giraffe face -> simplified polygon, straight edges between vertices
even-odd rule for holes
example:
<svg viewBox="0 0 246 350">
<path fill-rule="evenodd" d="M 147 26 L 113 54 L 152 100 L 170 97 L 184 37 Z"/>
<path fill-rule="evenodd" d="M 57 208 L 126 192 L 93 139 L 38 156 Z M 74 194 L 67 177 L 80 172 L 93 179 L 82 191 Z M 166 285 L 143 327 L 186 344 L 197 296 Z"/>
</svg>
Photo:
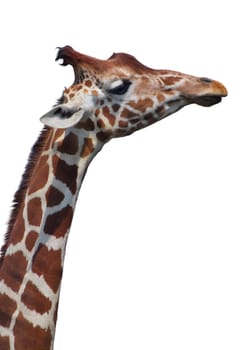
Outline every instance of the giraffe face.
<svg viewBox="0 0 246 350">
<path fill-rule="evenodd" d="M 205 106 L 209 106 L 219 102 L 222 96 L 226 96 L 227 92 L 223 85 L 207 78 L 199 78 L 177 72 L 165 70 L 154 70 L 144 66 L 133 57 L 127 54 L 115 54 L 106 61 L 98 60 L 75 52 L 69 46 L 60 50 L 58 58 L 64 58 L 64 65 L 72 63 L 75 73 L 75 82 L 70 88 L 65 90 L 59 104 L 40 119 L 47 125 L 57 128 L 69 128 L 77 125 L 81 126 L 89 120 L 94 126 L 93 130 L 104 139 L 128 135 L 157 121 L 175 112 L 184 106 L 193 103 Z"/>
</svg>

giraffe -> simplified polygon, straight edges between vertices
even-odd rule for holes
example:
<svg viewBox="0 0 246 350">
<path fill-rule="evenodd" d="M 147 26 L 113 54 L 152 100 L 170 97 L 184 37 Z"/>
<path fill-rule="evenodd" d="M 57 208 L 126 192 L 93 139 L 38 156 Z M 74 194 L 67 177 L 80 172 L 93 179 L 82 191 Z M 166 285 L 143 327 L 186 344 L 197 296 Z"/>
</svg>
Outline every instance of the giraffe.
<svg viewBox="0 0 246 350">
<path fill-rule="evenodd" d="M 62 96 L 54 107 L 40 119 L 45 125 L 32 149 L 20 186 L 15 195 L 13 207 L 0 257 L 0 350 L 53 350 L 58 307 L 66 245 L 76 203 L 81 185 L 90 162 L 106 143 L 113 138 L 129 135 L 138 130 L 144 128 L 190 104 L 194 103 L 203 106 L 211 106 L 221 101 L 227 94 L 226 88 L 219 82 L 206 78 L 200 78 L 168 70 L 157 70 L 147 67 L 128 54 L 121 53 L 113 54 L 108 60 L 101 60 L 75 52 L 69 45 L 58 50 L 57 60 L 61 59 L 64 66 L 72 65 L 75 77 L 73 84 L 64 90 Z"/>
</svg>

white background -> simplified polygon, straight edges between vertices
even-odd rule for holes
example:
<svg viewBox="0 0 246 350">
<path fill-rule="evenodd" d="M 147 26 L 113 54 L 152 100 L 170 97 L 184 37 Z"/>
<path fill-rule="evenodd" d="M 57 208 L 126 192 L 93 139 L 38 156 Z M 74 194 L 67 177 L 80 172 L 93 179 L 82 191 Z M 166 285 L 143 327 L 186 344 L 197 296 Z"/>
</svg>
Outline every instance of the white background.
<svg viewBox="0 0 246 350">
<path fill-rule="evenodd" d="M 194 0 L 137 2 L 125 0 L 121 2 L 97 1 L 9 1 L 0 4 L 0 18 L 1 136 L 0 140 L 1 160 L 1 193 L 0 208 L 1 242 L 5 231 L 12 198 L 20 180 L 30 149 L 42 127 L 39 120 L 61 94 L 64 86 L 69 86 L 73 80 L 72 68 L 59 66 L 54 62 L 56 46 L 72 45 L 78 51 L 103 59 L 118 51 L 131 53 L 145 64 L 155 68 L 171 69 L 219 80 L 228 88 L 229 95 L 221 104 L 208 108 L 189 106 L 167 119 L 129 137 L 111 141 L 92 163 L 82 187 L 68 243 L 56 336 L 55 349 L 108 349 L 149 350 L 246 349 L 246 282 L 245 278 L 246 260 L 246 224 L 245 220 L 246 194 L 246 175 L 245 158 L 246 146 L 245 83 L 246 77 L 245 32 L 245 11 L 243 1 Z"/>
</svg>

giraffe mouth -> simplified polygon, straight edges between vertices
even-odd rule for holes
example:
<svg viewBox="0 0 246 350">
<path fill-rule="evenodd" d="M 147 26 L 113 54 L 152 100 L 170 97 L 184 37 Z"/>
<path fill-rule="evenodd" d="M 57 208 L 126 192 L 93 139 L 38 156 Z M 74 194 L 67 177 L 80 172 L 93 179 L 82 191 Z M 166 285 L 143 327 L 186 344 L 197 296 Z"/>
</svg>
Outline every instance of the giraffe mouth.
<svg viewBox="0 0 246 350">
<path fill-rule="evenodd" d="M 220 102 L 221 102 L 223 95 L 219 95 L 207 94 L 208 95 L 198 96 L 185 96 L 186 100 L 189 103 L 187 104 L 192 104 L 194 103 L 202 106 L 207 107 L 214 105 Z"/>
<path fill-rule="evenodd" d="M 205 96 L 196 97 L 194 100 L 195 103 L 202 106 L 211 106 L 220 102 L 221 102 L 222 98 L 222 96 L 218 95 L 203 95 Z"/>
</svg>

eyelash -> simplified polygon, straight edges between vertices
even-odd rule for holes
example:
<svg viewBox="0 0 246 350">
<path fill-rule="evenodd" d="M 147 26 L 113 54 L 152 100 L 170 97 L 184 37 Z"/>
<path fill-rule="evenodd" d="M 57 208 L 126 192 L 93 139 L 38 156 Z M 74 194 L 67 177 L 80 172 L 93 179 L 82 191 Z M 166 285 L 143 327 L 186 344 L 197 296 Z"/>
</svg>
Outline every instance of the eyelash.
<svg viewBox="0 0 246 350">
<path fill-rule="evenodd" d="M 127 80 L 122 80 L 122 84 L 111 89 L 109 89 L 109 93 L 111 93 L 117 95 L 121 95 L 125 94 L 128 90 L 131 84 L 132 84 L 131 81 Z"/>
</svg>

